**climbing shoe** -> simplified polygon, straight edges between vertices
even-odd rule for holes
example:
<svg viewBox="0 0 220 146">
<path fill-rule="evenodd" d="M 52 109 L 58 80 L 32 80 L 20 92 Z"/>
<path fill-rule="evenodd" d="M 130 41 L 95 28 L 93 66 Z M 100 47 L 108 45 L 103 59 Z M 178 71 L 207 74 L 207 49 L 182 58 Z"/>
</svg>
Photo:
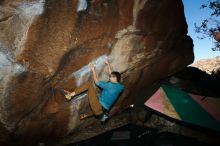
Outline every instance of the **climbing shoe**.
<svg viewBox="0 0 220 146">
<path fill-rule="evenodd" d="M 67 91 L 63 89 L 61 89 L 61 94 L 64 95 L 67 100 L 71 100 L 72 97 L 70 96 L 70 92 Z"/>
<path fill-rule="evenodd" d="M 100 119 L 100 120 L 102 124 L 106 123 L 106 122 L 109 118 L 109 117 L 108 113 L 103 113 L 103 114 Z"/>
</svg>

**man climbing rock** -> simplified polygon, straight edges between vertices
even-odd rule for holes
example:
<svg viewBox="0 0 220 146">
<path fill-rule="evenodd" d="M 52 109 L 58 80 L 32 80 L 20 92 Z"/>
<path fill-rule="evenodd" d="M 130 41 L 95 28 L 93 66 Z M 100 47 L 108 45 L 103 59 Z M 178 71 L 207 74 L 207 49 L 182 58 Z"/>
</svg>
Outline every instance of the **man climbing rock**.
<svg viewBox="0 0 220 146">
<path fill-rule="evenodd" d="M 119 72 L 115 71 L 112 71 L 112 69 L 110 64 L 107 59 L 105 62 L 105 63 L 108 67 L 109 77 L 109 82 L 99 81 L 96 73 L 95 66 L 92 64 L 90 64 L 90 66 L 95 84 L 97 86 L 100 88 L 101 88 L 101 92 L 100 96 L 97 96 L 97 91 L 93 85 L 92 83 L 86 83 L 81 86 L 76 88 L 73 92 L 65 91 L 67 90 L 62 90 L 62 93 L 65 95 L 66 99 L 71 100 L 74 96 L 78 95 L 83 92 L 88 90 L 88 95 L 90 106 L 92 110 L 93 113 L 87 114 L 82 114 L 80 118 L 81 119 L 83 119 L 92 115 L 99 116 L 101 116 L 101 122 L 106 122 L 109 117 L 108 113 L 110 109 L 116 100 L 119 96 L 122 91 L 123 91 L 124 87 L 120 82 L 120 80 L 121 76 Z"/>
</svg>

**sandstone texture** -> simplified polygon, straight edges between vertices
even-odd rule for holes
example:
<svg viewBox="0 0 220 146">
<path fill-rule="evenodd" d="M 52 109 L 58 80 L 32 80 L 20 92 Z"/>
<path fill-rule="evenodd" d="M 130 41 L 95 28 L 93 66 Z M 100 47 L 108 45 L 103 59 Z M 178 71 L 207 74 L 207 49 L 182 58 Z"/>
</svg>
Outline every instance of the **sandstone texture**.
<svg viewBox="0 0 220 146">
<path fill-rule="evenodd" d="M 0 137 L 5 139 L 0 141 L 5 144 L 13 139 L 16 144 L 27 145 L 34 145 L 40 142 L 43 142 L 66 136 L 89 125 L 97 119 L 92 118 L 82 121 L 79 120 L 79 115 L 83 112 L 90 110 L 86 92 L 70 101 L 66 101 L 59 91 L 61 88 L 72 90 L 86 82 L 91 81 L 91 74 L 88 64 L 92 62 L 95 64 L 100 80 L 108 80 L 107 68 L 104 63 L 104 59 L 108 58 L 114 69 L 122 73 L 122 82 L 126 88 L 122 95 L 110 112 L 113 115 L 119 113 L 131 104 L 136 104 L 143 100 L 146 100 L 146 92 L 149 87 L 156 82 L 180 70 L 193 62 L 194 57 L 193 52 L 193 44 L 191 38 L 187 35 L 187 26 L 184 14 L 182 0 L 86 0 L 87 5 L 80 6 L 79 0 L 0 0 L 0 126 L 2 130 Z"/>
</svg>

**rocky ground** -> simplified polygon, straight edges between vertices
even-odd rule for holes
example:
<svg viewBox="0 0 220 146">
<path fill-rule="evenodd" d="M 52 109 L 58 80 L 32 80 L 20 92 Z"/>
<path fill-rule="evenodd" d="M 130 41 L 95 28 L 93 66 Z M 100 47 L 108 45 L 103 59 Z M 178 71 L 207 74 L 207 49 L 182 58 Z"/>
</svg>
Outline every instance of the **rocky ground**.
<svg viewBox="0 0 220 146">
<path fill-rule="evenodd" d="M 137 125 L 145 127 L 158 129 L 158 133 L 163 132 L 169 132 L 179 134 L 185 136 L 191 137 L 199 141 L 202 141 L 211 144 L 215 144 L 219 143 L 218 137 L 209 133 L 208 134 L 203 131 L 199 131 L 195 129 L 188 127 L 184 126 L 166 118 L 167 117 L 162 117 L 157 114 L 154 114 L 149 111 L 145 108 L 144 107 L 140 108 L 135 107 L 137 108 L 132 108 L 125 111 L 119 117 L 119 115 L 112 118 L 104 125 L 100 124 L 96 124 L 100 122 L 96 122 L 88 127 L 71 134 L 60 142 L 57 146 L 61 146 L 67 144 L 79 141 L 96 136 L 98 132 L 100 134 L 101 134 L 108 131 L 122 126 L 130 123 L 137 124 Z"/>
</svg>

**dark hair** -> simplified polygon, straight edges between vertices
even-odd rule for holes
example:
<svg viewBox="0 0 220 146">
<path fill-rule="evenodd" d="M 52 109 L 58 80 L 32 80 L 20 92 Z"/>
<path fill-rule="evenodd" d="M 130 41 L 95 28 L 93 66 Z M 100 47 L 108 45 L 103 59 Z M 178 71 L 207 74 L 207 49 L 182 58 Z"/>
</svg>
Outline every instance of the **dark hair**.
<svg viewBox="0 0 220 146">
<path fill-rule="evenodd" d="M 121 76 L 122 75 L 118 72 L 116 71 L 112 71 L 114 72 L 111 72 L 111 76 L 112 75 L 117 78 L 117 81 L 120 82 Z"/>
</svg>

